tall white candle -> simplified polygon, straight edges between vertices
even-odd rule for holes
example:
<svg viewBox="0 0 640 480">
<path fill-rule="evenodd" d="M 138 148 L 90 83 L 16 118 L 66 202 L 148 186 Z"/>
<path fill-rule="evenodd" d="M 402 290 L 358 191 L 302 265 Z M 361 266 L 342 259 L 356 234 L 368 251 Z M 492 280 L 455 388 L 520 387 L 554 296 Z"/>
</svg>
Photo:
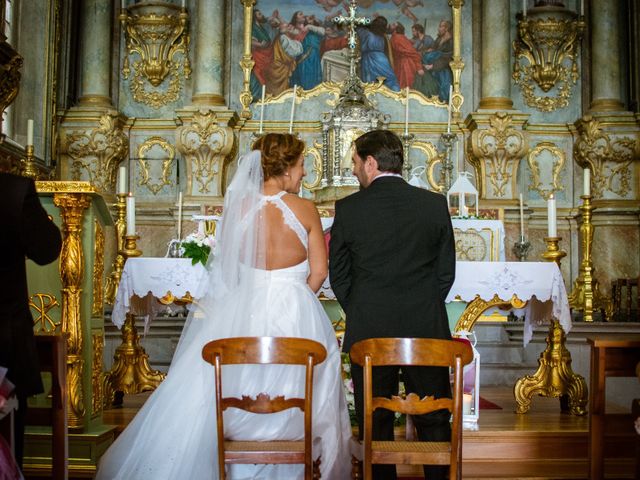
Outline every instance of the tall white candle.
<svg viewBox="0 0 640 480">
<path fill-rule="evenodd" d="M 295 111 L 295 106 L 297 91 L 297 85 L 294 85 L 292 99 L 290 118 L 289 127 L 289 134 L 293 134 L 293 123 Z"/>
<path fill-rule="evenodd" d="M 263 126 L 264 112 L 265 100 L 266 86 L 262 84 L 261 97 L 261 105 L 260 116 L 259 129 L 259 133 L 262 134 L 263 132 Z"/>
<path fill-rule="evenodd" d="M 547 201 L 548 213 L 548 237 L 557 237 L 557 228 L 556 205 L 556 200 L 552 193 Z"/>
<path fill-rule="evenodd" d="M 583 195 L 586 196 L 590 196 L 590 170 L 588 167 L 584 169 L 583 178 Z"/>
<path fill-rule="evenodd" d="M 126 167 L 120 165 L 118 173 L 117 190 L 118 195 L 119 194 L 126 194 L 127 192 L 127 174 Z"/>
<path fill-rule="evenodd" d="M 121 9 L 124 10 L 125 8 L 125 0 L 121 0 Z"/>
<path fill-rule="evenodd" d="M 409 131 L 409 125 L 408 127 L 409 117 L 409 86 L 407 86 L 406 89 L 406 95 L 405 116 L 405 127 L 404 131 L 405 135 L 408 135 Z"/>
<path fill-rule="evenodd" d="M 584 0 L 581 0 L 580 3 L 580 16 L 583 17 L 584 17 Z"/>
<path fill-rule="evenodd" d="M 447 134 L 451 134 L 451 127 L 452 107 L 452 85 L 450 85 L 449 92 L 448 114 L 447 127 Z"/>
<path fill-rule="evenodd" d="M 183 10 L 184 9 L 186 8 L 186 0 L 182 0 L 181 5 Z"/>
<path fill-rule="evenodd" d="M 520 218 L 520 232 L 521 240 L 525 239 L 524 238 L 524 220 L 523 201 L 523 197 L 522 193 L 520 193 L 519 198 Z"/>
<path fill-rule="evenodd" d="M 522 0 L 522 12 L 523 20 L 526 16 L 527 8 L 527 0 Z"/>
<path fill-rule="evenodd" d="M 126 222 L 127 220 L 126 229 L 126 236 L 133 236 L 136 234 L 135 221 L 135 198 L 131 192 L 129 192 L 129 196 L 126 199 Z"/>
<path fill-rule="evenodd" d="M 32 146 L 33 144 L 34 127 L 34 123 L 32 119 L 28 119 L 27 124 L 27 146 Z"/>
<path fill-rule="evenodd" d="M 183 196 L 181 190 L 178 195 L 178 205 L 177 228 L 178 240 L 181 240 L 181 233 L 182 216 L 183 200 Z"/>
</svg>

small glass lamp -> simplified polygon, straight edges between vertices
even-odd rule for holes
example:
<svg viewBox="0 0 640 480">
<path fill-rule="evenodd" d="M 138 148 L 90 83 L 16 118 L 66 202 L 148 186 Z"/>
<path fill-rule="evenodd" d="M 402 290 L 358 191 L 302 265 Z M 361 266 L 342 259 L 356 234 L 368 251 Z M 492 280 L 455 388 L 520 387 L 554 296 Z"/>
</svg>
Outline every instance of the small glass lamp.
<svg viewBox="0 0 640 480">
<path fill-rule="evenodd" d="M 410 179 L 409 177 L 408 183 L 413 186 L 424 189 L 429 190 L 429 185 L 421 178 L 426 170 L 426 166 L 418 166 L 412 169 Z"/>
<path fill-rule="evenodd" d="M 453 334 L 459 338 L 469 340 L 473 351 L 473 360 L 468 364 L 464 366 L 463 373 L 463 424 L 470 425 L 477 424 L 479 416 L 480 382 L 480 355 L 476 347 L 477 340 L 473 332 L 459 331 Z"/>
<path fill-rule="evenodd" d="M 475 216 L 478 217 L 478 192 L 469 179 L 472 175 L 470 172 L 461 172 L 456 180 L 447 193 L 447 200 L 449 207 L 458 208 L 458 216 L 465 217 L 469 215 L 469 207 L 475 204 Z"/>
</svg>

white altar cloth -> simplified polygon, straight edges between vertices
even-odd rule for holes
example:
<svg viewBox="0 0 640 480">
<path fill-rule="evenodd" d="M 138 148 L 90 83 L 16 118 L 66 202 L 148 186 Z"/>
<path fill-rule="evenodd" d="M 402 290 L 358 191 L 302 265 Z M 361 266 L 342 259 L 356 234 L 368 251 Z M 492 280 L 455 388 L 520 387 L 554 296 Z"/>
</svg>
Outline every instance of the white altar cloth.
<svg viewBox="0 0 640 480">
<path fill-rule="evenodd" d="M 451 302 L 457 297 L 467 302 L 471 302 L 478 295 L 485 301 L 491 300 L 496 295 L 507 302 L 515 294 L 521 300 L 526 301 L 523 339 L 525 346 L 531 340 L 534 326 L 547 324 L 552 316 L 558 320 L 566 333 L 570 331 L 572 324 L 566 289 L 562 275 L 556 263 L 552 262 L 456 262 L 456 279 L 445 302 Z"/>
<path fill-rule="evenodd" d="M 144 257 L 133 257 L 126 260 L 118 289 L 112 314 L 112 323 L 120 329 L 124 323 L 125 318 L 131 307 L 131 298 L 135 295 L 143 299 L 151 294 L 153 298 L 149 297 L 144 312 L 140 312 L 145 318 L 145 331 L 148 324 L 149 318 L 162 308 L 156 299 L 161 298 L 169 292 L 178 299 L 189 293 L 193 298 L 198 298 L 204 293 L 197 290 L 206 271 L 200 262 L 194 266 L 190 258 L 166 258 Z"/>
</svg>

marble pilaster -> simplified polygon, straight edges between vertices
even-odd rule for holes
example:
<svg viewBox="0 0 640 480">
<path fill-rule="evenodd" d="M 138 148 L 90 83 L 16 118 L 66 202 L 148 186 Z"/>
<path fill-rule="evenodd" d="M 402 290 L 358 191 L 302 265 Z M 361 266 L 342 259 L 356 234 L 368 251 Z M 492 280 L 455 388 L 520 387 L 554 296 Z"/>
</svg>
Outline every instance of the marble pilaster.
<svg viewBox="0 0 640 480">
<path fill-rule="evenodd" d="M 82 51 L 79 65 L 81 65 L 80 104 L 85 106 L 110 107 L 112 103 L 110 95 L 111 52 L 112 0 L 83 0 L 82 5 L 82 12 L 81 39 Z"/>
<path fill-rule="evenodd" d="M 592 97 L 590 109 L 594 111 L 617 111 L 624 110 L 621 100 L 620 71 L 619 58 L 620 60 L 619 41 L 618 36 L 612 33 L 619 31 L 619 0 L 598 0 L 591 2 L 591 41 L 592 49 L 591 53 Z"/>
<path fill-rule="evenodd" d="M 193 31 L 195 38 L 194 80 L 192 101 L 194 105 L 204 105 L 211 106 L 224 105 L 224 86 L 223 81 L 224 59 L 224 36 L 220 33 L 225 31 L 225 4 L 224 0 L 197 0 L 197 7 L 198 12 L 196 25 Z"/>
<path fill-rule="evenodd" d="M 482 54 L 481 69 L 482 75 L 480 109 L 512 109 L 513 105 L 510 88 L 511 77 L 510 66 L 510 47 L 509 26 L 510 4 L 509 0 L 485 0 L 482 4 Z"/>
</svg>

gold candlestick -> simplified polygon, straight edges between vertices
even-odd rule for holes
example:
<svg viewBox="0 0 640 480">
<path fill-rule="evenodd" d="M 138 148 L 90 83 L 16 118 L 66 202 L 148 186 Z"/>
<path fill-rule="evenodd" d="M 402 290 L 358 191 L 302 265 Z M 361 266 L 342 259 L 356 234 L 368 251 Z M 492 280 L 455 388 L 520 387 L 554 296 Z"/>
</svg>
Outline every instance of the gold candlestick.
<svg viewBox="0 0 640 480">
<path fill-rule="evenodd" d="M 152 370 L 149 364 L 148 355 L 140 344 L 140 340 L 135 323 L 135 315 L 127 312 L 122 329 L 122 342 L 114 354 L 114 362 L 109 375 L 110 381 L 113 391 L 113 405 L 121 405 L 124 394 L 134 394 L 155 389 L 167 375 L 157 370 Z M 127 258 L 140 256 L 143 252 L 137 248 L 136 242 L 140 237 L 136 235 L 124 235 L 124 248 L 117 253 L 122 255 L 126 262 Z"/>
<path fill-rule="evenodd" d="M 579 229 L 582 252 L 582 258 L 579 271 L 579 276 L 574 282 L 573 291 L 568 295 L 570 307 L 575 311 L 582 311 L 584 321 L 589 322 L 593 322 L 593 310 L 603 310 L 606 321 L 610 321 L 613 315 L 613 304 L 611 299 L 606 298 L 600 293 L 598 282 L 594 277 L 595 268 L 593 267 L 592 256 L 592 247 L 594 231 L 595 227 L 592 222 L 592 211 L 596 208 L 591 205 L 591 195 L 581 195 L 583 202 L 580 208 L 582 215 L 582 223 Z"/>
<path fill-rule="evenodd" d="M 561 264 L 561 260 L 567 255 L 565 251 L 560 250 L 558 243 L 562 240 L 562 237 L 544 237 L 544 240 L 547 245 L 547 249 L 541 256 L 544 260 L 549 261 L 555 261 L 560 269 Z"/>
<path fill-rule="evenodd" d="M 34 152 L 34 145 L 27 145 L 25 149 L 25 158 L 22 159 L 21 171 L 21 175 L 32 179 L 37 180 L 40 174 L 36 166 Z"/>
<path fill-rule="evenodd" d="M 588 390 L 584 378 L 572 371 L 571 365 L 572 361 L 570 353 L 566 347 L 566 335 L 557 319 L 551 317 L 551 325 L 546 339 L 547 347 L 541 354 L 538 361 L 539 367 L 533 375 L 526 375 L 518 380 L 514 386 L 514 394 L 517 406 L 516 413 L 523 414 L 529 410 L 531 403 L 531 398 L 534 394 L 545 397 L 559 397 L 561 410 L 576 415 L 583 415 L 587 412 L 585 408 L 588 400 Z M 556 262 L 559 268 L 561 260 L 567 254 L 557 245 L 562 237 L 545 237 L 544 240 L 547 245 L 547 250 L 541 255 L 544 260 Z"/>
<path fill-rule="evenodd" d="M 116 194 L 117 200 L 114 206 L 116 210 L 117 219 L 115 223 L 117 254 L 113 264 L 113 269 L 110 275 L 107 279 L 105 289 L 105 302 L 112 305 L 114 304 L 125 261 L 125 256 L 121 253 L 124 249 L 124 237 L 126 229 L 126 200 L 127 194 Z"/>
</svg>

